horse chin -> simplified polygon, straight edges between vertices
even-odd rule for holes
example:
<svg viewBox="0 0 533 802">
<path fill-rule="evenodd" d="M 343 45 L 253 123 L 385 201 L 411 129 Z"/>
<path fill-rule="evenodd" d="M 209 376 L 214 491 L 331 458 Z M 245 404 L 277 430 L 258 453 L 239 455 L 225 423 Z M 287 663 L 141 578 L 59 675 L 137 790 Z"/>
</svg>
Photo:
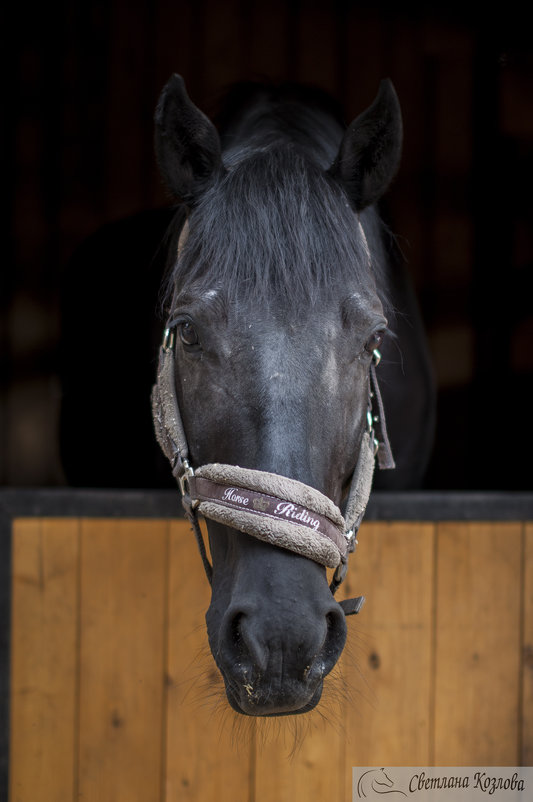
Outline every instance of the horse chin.
<svg viewBox="0 0 533 802">
<path fill-rule="evenodd" d="M 226 695 L 229 703 L 233 710 L 242 715 L 253 717 L 276 717 L 297 715 L 309 712 L 314 709 L 321 699 L 324 682 L 320 681 L 309 699 L 302 703 L 302 698 L 296 701 L 286 700 L 280 700 L 276 701 L 266 698 L 264 702 L 249 688 L 244 687 L 237 689 L 233 687 L 227 682 L 225 683 Z"/>
</svg>

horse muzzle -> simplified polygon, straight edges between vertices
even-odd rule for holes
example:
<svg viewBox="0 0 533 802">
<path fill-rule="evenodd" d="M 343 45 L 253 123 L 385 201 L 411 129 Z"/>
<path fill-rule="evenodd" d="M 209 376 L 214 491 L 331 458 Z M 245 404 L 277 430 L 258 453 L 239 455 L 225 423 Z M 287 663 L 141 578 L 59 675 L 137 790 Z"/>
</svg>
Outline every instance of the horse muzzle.
<svg viewBox="0 0 533 802">
<path fill-rule="evenodd" d="M 240 714 L 256 716 L 275 716 L 301 713 L 311 710 L 320 700 L 324 679 L 334 666 L 344 648 L 347 632 L 345 613 L 339 604 L 333 599 L 319 567 L 297 556 L 290 558 L 294 565 L 282 570 L 279 550 L 260 545 L 259 550 L 272 552 L 272 575 L 254 572 L 255 555 L 247 555 L 239 566 L 238 577 L 231 594 L 231 601 L 223 612 L 224 600 L 219 595 L 215 584 L 211 606 L 207 616 L 208 630 L 211 649 L 223 678 L 229 703 Z M 298 575 L 302 588 L 297 603 L 290 592 L 286 593 L 288 575 Z"/>
</svg>

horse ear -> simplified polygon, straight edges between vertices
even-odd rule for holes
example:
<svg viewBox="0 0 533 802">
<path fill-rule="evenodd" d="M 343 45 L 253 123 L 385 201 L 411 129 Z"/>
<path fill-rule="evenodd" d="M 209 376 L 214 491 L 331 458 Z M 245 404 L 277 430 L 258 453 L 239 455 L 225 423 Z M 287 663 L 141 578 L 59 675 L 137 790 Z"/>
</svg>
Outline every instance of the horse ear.
<svg viewBox="0 0 533 802">
<path fill-rule="evenodd" d="M 399 166 L 403 137 L 401 111 L 398 99 L 392 82 L 388 79 L 381 81 L 378 93 L 371 106 L 354 120 L 345 133 L 336 159 L 329 171 L 334 178 L 342 184 L 357 211 L 377 201 L 383 195 L 393 178 Z"/>
<path fill-rule="evenodd" d="M 166 84 L 160 96 L 155 113 L 155 148 L 158 165 L 162 176 L 171 192 L 179 199 L 191 205 L 195 202 L 211 179 L 224 169 L 222 164 L 220 140 L 216 129 L 209 119 L 192 103 L 187 94 L 182 76 L 174 74 Z"/>
</svg>

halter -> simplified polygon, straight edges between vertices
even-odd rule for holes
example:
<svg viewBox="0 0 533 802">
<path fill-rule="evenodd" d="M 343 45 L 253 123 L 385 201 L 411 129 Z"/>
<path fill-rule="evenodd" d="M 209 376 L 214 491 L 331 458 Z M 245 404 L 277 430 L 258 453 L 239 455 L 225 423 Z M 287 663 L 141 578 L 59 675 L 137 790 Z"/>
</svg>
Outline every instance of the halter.
<svg viewBox="0 0 533 802">
<path fill-rule="evenodd" d="M 358 459 L 352 476 L 344 515 L 329 498 L 317 490 L 299 481 L 273 473 L 217 463 L 204 465 L 193 469 L 189 461 L 189 450 L 176 396 L 175 367 L 176 323 L 171 323 L 165 330 L 159 357 L 157 380 L 152 392 L 152 411 L 157 440 L 170 463 L 182 496 L 182 504 L 193 528 L 208 580 L 212 582 L 212 567 L 208 560 L 198 515 L 228 526 L 276 546 L 290 550 L 335 570 L 330 585 L 330 591 L 334 594 L 346 576 L 348 557 L 358 543 L 356 536 L 368 502 L 376 458 L 381 469 L 392 469 L 395 465 L 387 433 L 384 410 L 375 370 L 381 358 L 378 350 L 373 350 L 369 380 L 366 428 L 362 435 Z M 346 615 L 358 613 L 364 602 L 364 596 L 339 602 Z M 178 246 L 178 257 L 187 234 L 188 226 L 186 222 Z"/>
<path fill-rule="evenodd" d="M 366 429 L 363 433 L 358 460 L 352 478 L 344 515 L 329 498 L 315 489 L 298 481 L 272 473 L 216 463 L 193 469 L 189 462 L 188 447 L 175 392 L 175 328 L 166 328 L 160 354 L 157 380 L 152 393 L 152 410 L 157 439 L 171 466 L 182 495 L 182 502 L 195 534 L 207 577 L 211 584 L 212 573 L 198 519 L 199 514 L 282 548 L 289 549 L 335 570 L 330 588 L 334 594 L 346 576 L 348 555 L 354 551 L 358 542 L 356 537 L 370 494 L 376 457 L 381 469 L 395 468 L 387 433 L 382 401 L 376 375 L 376 367 L 380 359 L 379 351 L 374 350 L 371 364 Z M 364 596 L 340 602 L 346 615 L 359 612 L 364 600 Z"/>
</svg>

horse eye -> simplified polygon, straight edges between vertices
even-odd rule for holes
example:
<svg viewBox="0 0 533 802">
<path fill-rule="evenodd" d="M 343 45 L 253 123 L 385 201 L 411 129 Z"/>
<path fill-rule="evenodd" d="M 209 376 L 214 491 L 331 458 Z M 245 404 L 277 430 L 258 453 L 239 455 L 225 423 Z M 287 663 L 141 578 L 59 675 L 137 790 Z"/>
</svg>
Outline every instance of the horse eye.
<svg viewBox="0 0 533 802">
<path fill-rule="evenodd" d="M 197 332 L 192 323 L 186 321 L 180 324 L 179 329 L 180 338 L 183 344 L 188 347 L 199 345 L 199 340 Z"/>
<path fill-rule="evenodd" d="M 368 340 L 365 345 L 365 349 L 368 353 L 372 353 L 375 350 L 380 348 L 382 344 L 385 334 L 385 330 L 382 329 L 374 331 Z"/>
</svg>

